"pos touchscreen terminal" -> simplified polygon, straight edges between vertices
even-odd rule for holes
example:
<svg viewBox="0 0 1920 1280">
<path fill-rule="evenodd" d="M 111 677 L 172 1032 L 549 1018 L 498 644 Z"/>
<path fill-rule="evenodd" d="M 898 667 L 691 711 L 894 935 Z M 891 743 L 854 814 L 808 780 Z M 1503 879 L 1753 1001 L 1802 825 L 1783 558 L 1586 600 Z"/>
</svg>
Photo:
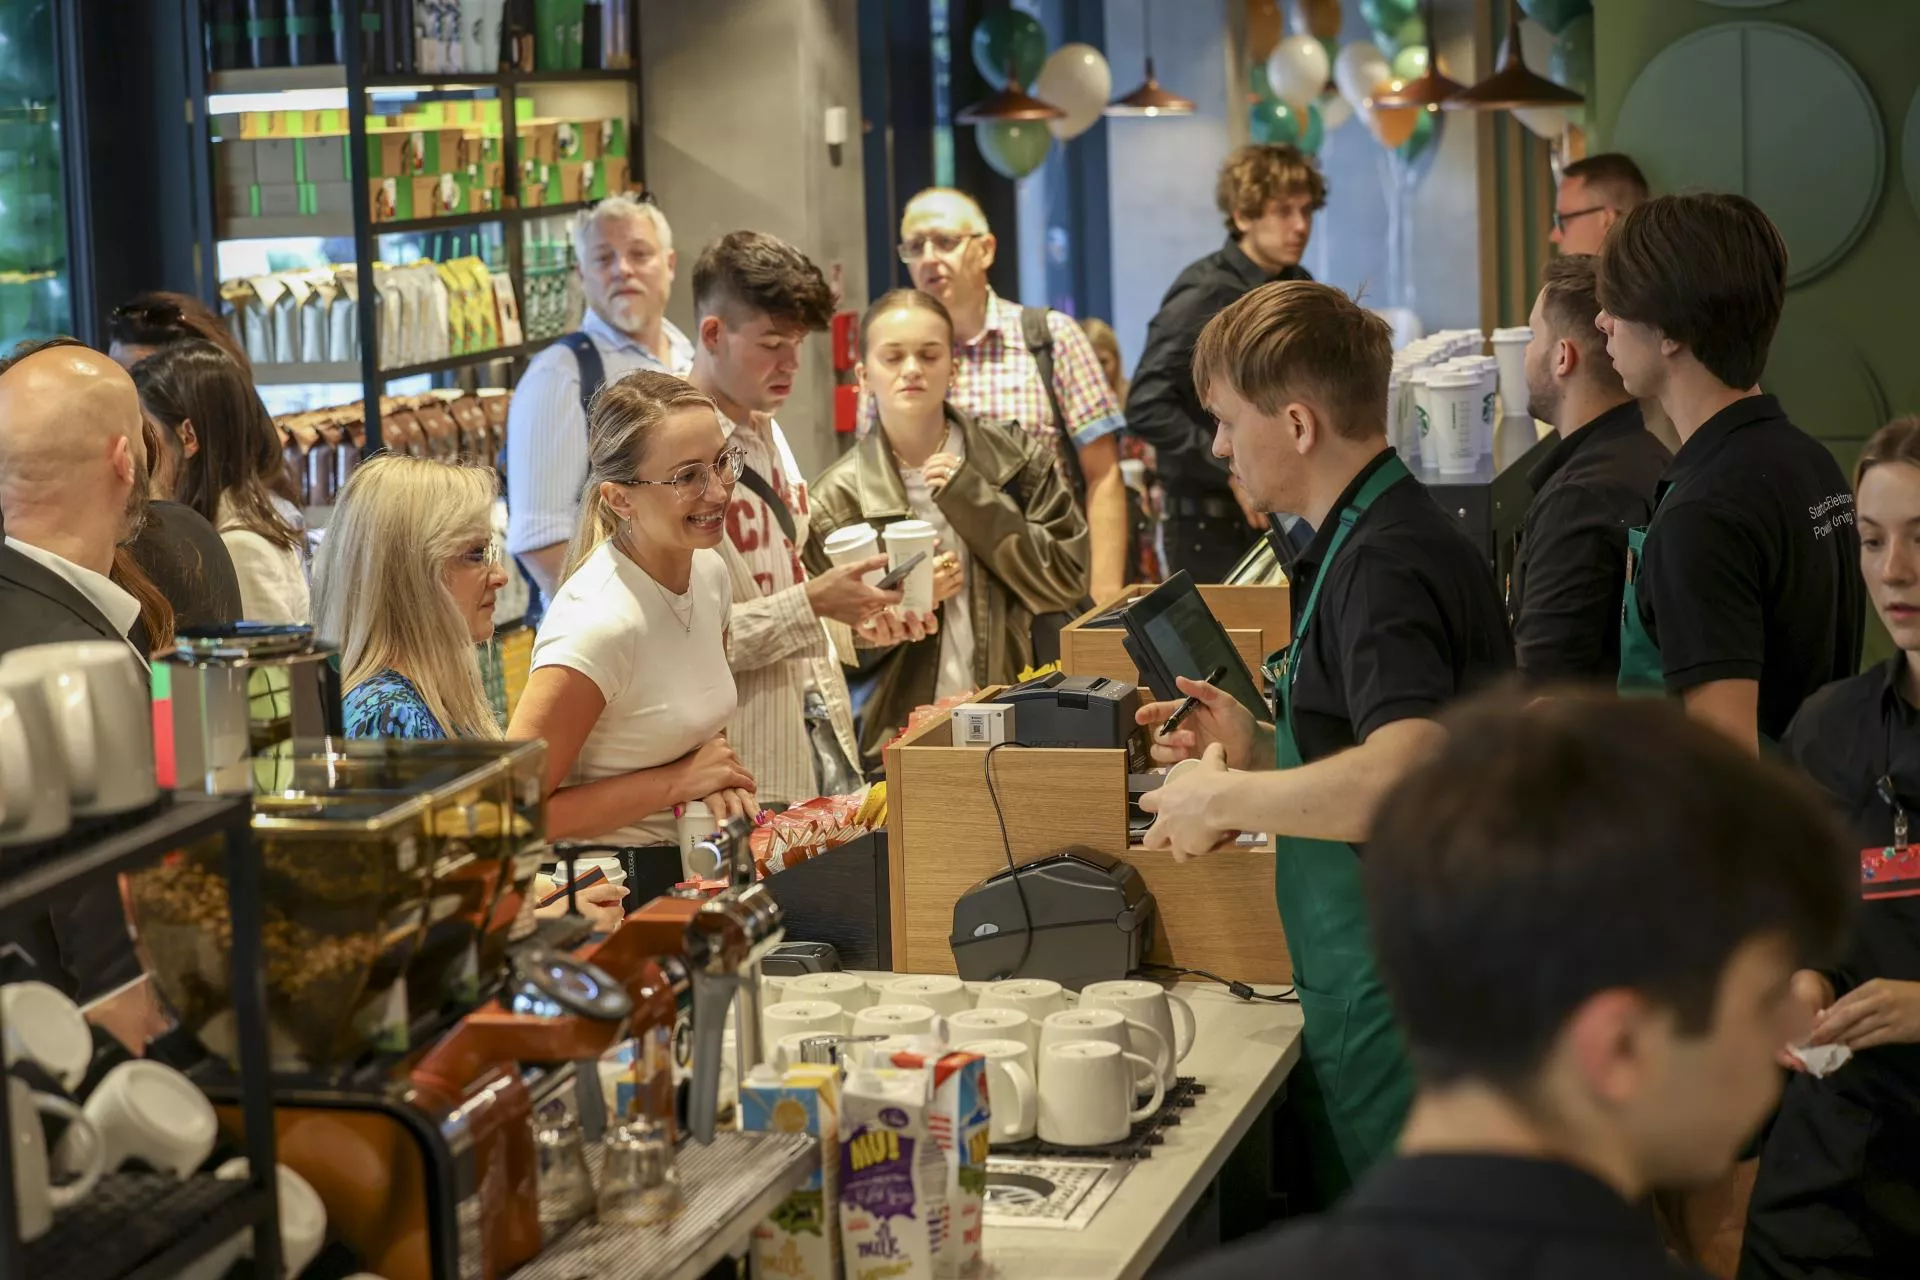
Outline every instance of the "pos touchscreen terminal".
<svg viewBox="0 0 1920 1280">
<path fill-rule="evenodd" d="M 1178 698 L 1175 676 L 1203 682 L 1216 667 L 1226 668 L 1217 685 L 1243 704 L 1259 720 L 1271 719 L 1272 712 L 1247 666 L 1186 572 L 1181 570 L 1146 596 L 1130 604 L 1124 612 L 1125 647 L 1147 683 L 1163 698 Z"/>
</svg>

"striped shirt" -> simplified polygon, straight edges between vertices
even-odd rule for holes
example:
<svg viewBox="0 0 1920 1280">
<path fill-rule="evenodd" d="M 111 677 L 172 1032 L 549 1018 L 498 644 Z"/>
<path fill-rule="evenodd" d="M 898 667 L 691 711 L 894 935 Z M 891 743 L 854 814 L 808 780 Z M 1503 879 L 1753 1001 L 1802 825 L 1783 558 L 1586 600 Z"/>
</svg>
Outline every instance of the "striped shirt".
<svg viewBox="0 0 1920 1280">
<path fill-rule="evenodd" d="M 507 471 L 509 496 L 508 551 L 518 554 L 571 540 L 578 522 L 580 497 L 589 469 L 588 435 L 580 395 L 580 369 L 575 355 L 565 347 L 555 343 L 534 356 L 508 404 Z M 692 367 L 694 351 L 690 340 L 668 320 L 661 323 L 667 350 L 664 362 L 637 340 L 615 329 L 591 310 L 581 327 L 599 353 L 608 383 L 640 369 L 668 372 L 684 377 Z"/>
<path fill-rule="evenodd" d="M 1027 345 L 1021 321 L 1021 306 L 989 292 L 984 330 L 970 342 L 956 346 L 948 400 L 980 421 L 1016 422 L 1048 448 L 1058 453 L 1060 435 L 1037 361 Z M 1055 390 L 1068 421 L 1066 433 L 1078 450 L 1125 427 L 1123 414 L 1083 331 L 1071 317 L 1051 309 L 1045 314 L 1052 342 Z M 863 432 L 877 423 L 877 405 L 868 397 Z"/>
<path fill-rule="evenodd" d="M 834 729 L 849 762 L 859 760 L 847 687 L 823 621 L 814 614 L 804 589 L 807 577 L 794 542 L 787 537 L 771 507 L 745 484 L 736 485 L 726 513 L 726 535 L 718 549 L 728 569 L 733 595 L 727 646 L 737 688 L 738 708 L 727 737 L 755 779 L 759 802 L 793 804 L 814 798 L 821 791 L 803 710 L 808 689 L 817 689 L 825 699 Z M 791 513 L 798 533 L 808 528 L 807 487 L 780 428 L 770 417 L 744 425 L 724 421 L 730 440 L 744 449 L 746 465 L 765 477 Z"/>
</svg>

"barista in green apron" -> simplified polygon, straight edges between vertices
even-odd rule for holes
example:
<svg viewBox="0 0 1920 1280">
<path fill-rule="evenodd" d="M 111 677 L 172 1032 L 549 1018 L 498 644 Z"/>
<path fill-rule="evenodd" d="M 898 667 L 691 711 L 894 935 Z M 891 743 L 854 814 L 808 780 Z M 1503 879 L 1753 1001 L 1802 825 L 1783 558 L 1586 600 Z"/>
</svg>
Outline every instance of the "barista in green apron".
<svg viewBox="0 0 1920 1280">
<path fill-rule="evenodd" d="M 1302 1118 L 1318 1195 L 1329 1203 L 1393 1146 L 1411 1096 L 1411 1074 L 1374 964 L 1360 882 L 1360 860 L 1374 805 L 1397 780 L 1445 741 L 1434 717 L 1456 696 L 1513 668 L 1505 615 L 1488 563 L 1386 443 L 1384 392 L 1392 349 L 1386 325 L 1333 288 L 1307 282 L 1275 282 L 1252 291 L 1212 320 L 1195 348 L 1196 383 L 1221 427 L 1214 447 L 1258 506 L 1300 513 L 1317 532 L 1292 567 L 1293 643 L 1267 664 L 1275 684 L 1274 723 L 1262 726 L 1226 692 L 1184 680 L 1178 689 L 1201 704 L 1174 733 L 1155 740 L 1156 759 L 1203 758 L 1142 801 L 1157 820 L 1146 841 L 1183 857 L 1208 853 L 1239 831 L 1271 832 L 1276 842 L 1276 894 L 1305 1023 L 1302 1059 L 1289 1081 L 1289 1106 Z M 1165 702 L 1141 709 L 1140 722 L 1159 729 L 1175 706 Z M 1240 385 L 1240 378 L 1273 378 L 1273 385 Z"/>
</svg>

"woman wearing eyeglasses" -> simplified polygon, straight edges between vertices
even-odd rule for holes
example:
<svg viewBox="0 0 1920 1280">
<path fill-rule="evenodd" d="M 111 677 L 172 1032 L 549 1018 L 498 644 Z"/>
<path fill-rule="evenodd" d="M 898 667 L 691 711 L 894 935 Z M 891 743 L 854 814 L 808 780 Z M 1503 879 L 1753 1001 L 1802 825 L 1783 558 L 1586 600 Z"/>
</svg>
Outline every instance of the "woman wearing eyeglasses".
<svg viewBox="0 0 1920 1280">
<path fill-rule="evenodd" d="M 315 631 L 340 647 L 345 729 L 348 738 L 499 738 L 501 733 L 483 684 L 477 648 L 492 637 L 495 595 L 508 579 L 494 551 L 491 523 L 494 477 L 487 469 L 390 454 L 362 463 L 342 490 L 316 562 L 314 592 Z"/>
<path fill-rule="evenodd" d="M 608 844 L 632 855 L 635 905 L 680 879 L 676 806 L 703 801 L 716 819 L 755 814 L 754 781 L 723 736 L 738 699 L 725 648 L 731 589 L 725 564 L 715 550 L 723 536 L 726 505 L 740 473 L 741 454 L 727 442 L 713 401 L 673 375 L 639 370 L 607 386 L 594 400 L 589 417 L 589 474 L 564 575 L 538 631 L 529 682 L 512 718 L 508 736 L 548 742 L 549 837 Z"/>
</svg>

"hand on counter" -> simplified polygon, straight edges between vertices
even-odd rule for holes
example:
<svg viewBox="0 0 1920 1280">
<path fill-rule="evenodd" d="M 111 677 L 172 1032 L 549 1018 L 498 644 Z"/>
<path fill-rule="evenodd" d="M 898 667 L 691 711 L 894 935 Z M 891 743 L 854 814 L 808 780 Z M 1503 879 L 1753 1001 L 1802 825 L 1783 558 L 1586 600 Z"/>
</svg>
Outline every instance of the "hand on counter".
<svg viewBox="0 0 1920 1280">
<path fill-rule="evenodd" d="M 1231 781 L 1225 748 L 1216 742 L 1208 746 L 1194 767 L 1183 769 L 1156 790 L 1147 793 L 1140 798 L 1141 810 L 1155 815 L 1155 821 L 1142 840 L 1147 849 L 1170 849 L 1176 861 L 1184 861 L 1231 845 L 1240 832 L 1215 826 L 1209 818 L 1215 799 Z"/>
<path fill-rule="evenodd" d="M 1159 729 L 1182 703 L 1179 699 L 1142 705 L 1136 716 L 1136 722 L 1149 728 L 1153 734 L 1152 757 L 1157 764 L 1170 765 L 1184 759 L 1197 758 L 1211 745 L 1222 746 L 1227 768 L 1248 769 L 1261 766 L 1259 747 L 1263 728 L 1233 695 L 1213 685 L 1181 677 L 1175 681 L 1181 695 L 1198 697 L 1199 704 L 1170 736 L 1159 737 Z"/>
</svg>

